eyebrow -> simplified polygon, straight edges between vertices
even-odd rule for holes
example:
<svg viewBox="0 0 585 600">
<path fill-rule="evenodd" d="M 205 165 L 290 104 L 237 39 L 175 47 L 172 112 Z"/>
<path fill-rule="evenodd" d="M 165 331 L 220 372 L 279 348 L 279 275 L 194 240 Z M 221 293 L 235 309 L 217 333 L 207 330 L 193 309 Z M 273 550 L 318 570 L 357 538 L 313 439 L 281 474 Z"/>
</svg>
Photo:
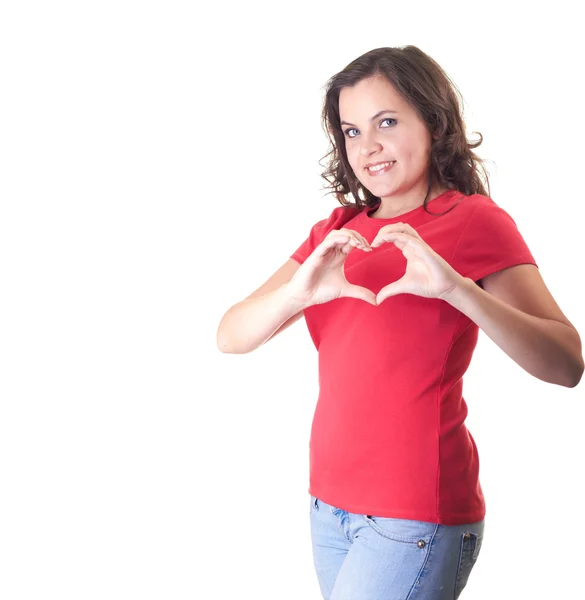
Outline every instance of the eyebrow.
<svg viewBox="0 0 585 600">
<path fill-rule="evenodd" d="M 397 111 L 391 110 L 382 110 L 377 113 L 371 117 L 370 121 L 374 121 L 376 118 L 385 113 L 396 113 L 397 115 Z M 351 123 L 345 121 L 341 121 L 340 125 L 350 125 L 355 127 L 355 125 Z"/>
</svg>

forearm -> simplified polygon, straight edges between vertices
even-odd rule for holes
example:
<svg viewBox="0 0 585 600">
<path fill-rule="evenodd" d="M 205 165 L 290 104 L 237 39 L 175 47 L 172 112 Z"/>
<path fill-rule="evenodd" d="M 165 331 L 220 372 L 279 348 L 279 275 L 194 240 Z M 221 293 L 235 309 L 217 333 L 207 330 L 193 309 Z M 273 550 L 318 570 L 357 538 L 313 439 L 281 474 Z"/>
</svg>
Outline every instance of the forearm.
<svg viewBox="0 0 585 600">
<path fill-rule="evenodd" d="M 219 325 L 217 335 L 217 346 L 224 353 L 242 354 L 250 352 L 265 343 L 288 319 L 307 307 L 291 295 L 288 286 L 285 284 L 280 287 L 263 295 L 241 301 L 230 308 L 223 317 Z"/>
<path fill-rule="evenodd" d="M 507 304 L 479 287 L 470 278 L 464 278 L 462 284 L 456 287 L 443 299 L 463 313 L 480 327 L 508 356 L 529 373 L 540 380 L 568 387 L 574 387 L 579 381 L 583 372 L 583 360 L 581 343 L 578 333 L 567 325 L 558 321 L 540 318 L 526 313 Z"/>
</svg>

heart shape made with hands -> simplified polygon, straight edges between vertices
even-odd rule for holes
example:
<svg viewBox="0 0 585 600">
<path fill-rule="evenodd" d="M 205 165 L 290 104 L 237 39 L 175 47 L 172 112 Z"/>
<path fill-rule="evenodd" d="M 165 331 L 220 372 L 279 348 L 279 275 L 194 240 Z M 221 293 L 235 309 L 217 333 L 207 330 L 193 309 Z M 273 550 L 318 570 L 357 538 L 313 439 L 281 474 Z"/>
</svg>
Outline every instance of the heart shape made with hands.
<svg viewBox="0 0 585 600">
<path fill-rule="evenodd" d="M 437 298 L 444 299 L 454 288 L 462 283 L 463 277 L 458 273 L 439 255 L 427 244 L 416 230 L 408 224 L 399 222 L 383 226 L 369 245 L 371 249 L 379 247 L 386 243 L 392 243 L 401 250 L 407 261 L 405 273 L 401 278 L 383 287 L 376 296 L 376 304 L 379 305 L 389 297 L 403 293 L 407 293 L 429 298 Z"/>
</svg>

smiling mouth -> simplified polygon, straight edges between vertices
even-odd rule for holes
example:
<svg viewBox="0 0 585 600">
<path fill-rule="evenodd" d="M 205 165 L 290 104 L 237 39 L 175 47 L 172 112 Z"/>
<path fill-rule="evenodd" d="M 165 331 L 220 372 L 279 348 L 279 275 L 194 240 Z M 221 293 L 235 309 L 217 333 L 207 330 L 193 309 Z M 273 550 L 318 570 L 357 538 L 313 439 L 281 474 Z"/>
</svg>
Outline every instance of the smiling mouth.
<svg viewBox="0 0 585 600">
<path fill-rule="evenodd" d="M 365 169 L 367 173 L 371 176 L 377 176 L 382 175 L 386 173 L 391 170 L 396 161 L 391 161 L 391 162 L 382 168 L 378 168 L 374 170 L 372 170 L 368 167 Z"/>
</svg>

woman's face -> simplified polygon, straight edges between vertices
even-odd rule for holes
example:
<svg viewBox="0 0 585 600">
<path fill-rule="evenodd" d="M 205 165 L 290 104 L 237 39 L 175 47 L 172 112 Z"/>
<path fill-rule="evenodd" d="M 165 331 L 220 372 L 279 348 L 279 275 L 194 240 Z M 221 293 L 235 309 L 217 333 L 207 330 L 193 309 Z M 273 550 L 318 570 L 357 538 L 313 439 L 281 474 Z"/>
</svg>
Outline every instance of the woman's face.
<svg viewBox="0 0 585 600">
<path fill-rule="evenodd" d="M 410 191 L 421 189 L 424 196 L 428 185 L 431 137 L 424 123 L 413 108 L 404 100 L 387 79 L 380 75 L 362 80 L 352 87 L 343 88 L 340 93 L 339 104 L 341 127 L 344 133 L 345 146 L 349 162 L 357 178 L 371 193 L 380 198 L 388 196 L 402 197 Z M 381 161 L 396 161 L 390 169 L 378 175 L 370 173 L 366 168 L 367 163 L 376 163 Z"/>
</svg>

